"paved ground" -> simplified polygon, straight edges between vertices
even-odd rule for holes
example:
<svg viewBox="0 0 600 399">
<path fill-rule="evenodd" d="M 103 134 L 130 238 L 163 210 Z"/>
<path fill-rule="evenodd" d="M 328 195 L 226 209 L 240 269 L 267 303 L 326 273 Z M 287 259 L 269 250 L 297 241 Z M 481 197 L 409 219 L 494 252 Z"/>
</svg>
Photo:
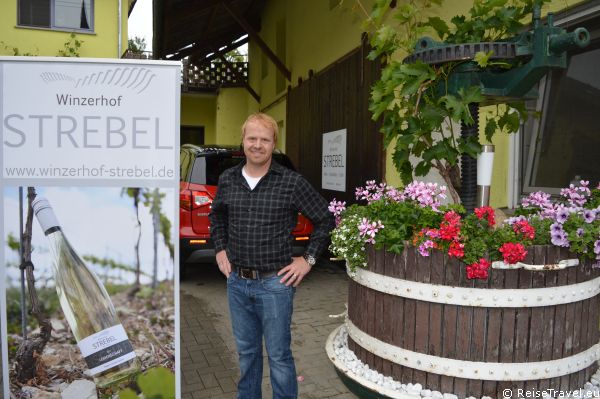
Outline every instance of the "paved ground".
<svg viewBox="0 0 600 399">
<path fill-rule="evenodd" d="M 216 398 L 235 398 L 238 373 L 234 340 L 231 331 L 226 298 L 226 282 L 215 266 L 202 265 L 202 270 L 193 270 L 181 284 L 181 352 L 182 374 L 182 399 Z M 338 377 L 324 350 L 326 338 L 343 320 L 328 317 L 344 312 L 347 292 L 347 279 L 344 269 L 339 265 L 323 262 L 316 265 L 314 269 L 305 279 L 296 291 L 294 315 L 292 325 L 293 350 L 298 374 L 304 377 L 304 381 L 299 383 L 299 398 L 304 399 L 355 399 Z M 263 382 L 263 397 L 268 399 L 272 396 L 268 373 L 268 365 L 265 358 L 265 374 Z"/>
</svg>

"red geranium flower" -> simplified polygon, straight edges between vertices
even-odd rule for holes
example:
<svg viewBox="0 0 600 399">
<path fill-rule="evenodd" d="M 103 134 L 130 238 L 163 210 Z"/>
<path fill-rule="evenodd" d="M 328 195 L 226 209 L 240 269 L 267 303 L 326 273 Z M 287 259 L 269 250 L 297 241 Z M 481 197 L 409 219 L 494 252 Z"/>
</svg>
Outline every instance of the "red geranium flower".
<svg viewBox="0 0 600 399">
<path fill-rule="evenodd" d="M 444 220 L 451 225 L 457 225 L 460 223 L 460 219 L 461 219 L 460 215 L 454 211 L 448 211 L 444 216 Z"/>
<path fill-rule="evenodd" d="M 504 244 L 499 248 L 499 252 L 501 252 L 503 256 L 504 262 L 508 264 L 514 264 L 523 260 L 527 254 L 527 252 L 522 244 L 518 243 L 513 243 L 509 242 Z"/>
<path fill-rule="evenodd" d="M 449 257 L 455 257 L 460 258 L 464 257 L 464 244 L 457 241 L 452 241 L 449 248 L 448 253 Z"/>
<path fill-rule="evenodd" d="M 480 258 L 479 262 L 466 266 L 467 276 L 468 279 L 488 279 L 488 270 L 491 264 L 490 262 L 483 258 Z"/>
<path fill-rule="evenodd" d="M 521 220 L 516 222 L 513 224 L 513 230 L 518 234 L 522 234 L 524 238 L 531 240 L 535 239 L 535 229 L 525 220 Z"/>
<path fill-rule="evenodd" d="M 448 241 L 454 241 L 457 239 L 460 232 L 460 216 L 454 211 L 448 211 L 444 216 L 444 222 L 441 223 L 439 231 L 439 235 L 441 239 Z"/>
<path fill-rule="evenodd" d="M 442 224 L 440 227 L 439 231 L 440 237 L 444 240 L 449 241 L 453 241 L 457 238 L 459 233 L 460 233 L 460 228 L 457 226 Z"/>
<path fill-rule="evenodd" d="M 488 225 L 491 227 L 495 225 L 495 214 L 494 209 L 488 206 L 484 206 L 484 207 L 477 208 L 473 211 L 479 219 L 486 217 L 488 222 Z"/>
</svg>

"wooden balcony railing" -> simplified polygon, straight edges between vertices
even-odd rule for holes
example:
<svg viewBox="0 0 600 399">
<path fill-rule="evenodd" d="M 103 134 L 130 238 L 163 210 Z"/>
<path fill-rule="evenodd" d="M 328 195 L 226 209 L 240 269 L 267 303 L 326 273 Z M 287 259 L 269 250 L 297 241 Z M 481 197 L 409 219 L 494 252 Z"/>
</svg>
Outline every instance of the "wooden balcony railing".
<svg viewBox="0 0 600 399">
<path fill-rule="evenodd" d="M 191 63 L 187 60 L 183 60 L 182 65 L 182 92 L 191 91 L 212 91 L 226 87 L 245 87 L 248 81 L 248 62 L 220 62 L 216 61 L 211 63 L 199 66 Z M 123 58 L 134 59 L 152 59 L 152 53 L 149 52 L 135 53 L 128 50 L 125 54 Z"/>
</svg>

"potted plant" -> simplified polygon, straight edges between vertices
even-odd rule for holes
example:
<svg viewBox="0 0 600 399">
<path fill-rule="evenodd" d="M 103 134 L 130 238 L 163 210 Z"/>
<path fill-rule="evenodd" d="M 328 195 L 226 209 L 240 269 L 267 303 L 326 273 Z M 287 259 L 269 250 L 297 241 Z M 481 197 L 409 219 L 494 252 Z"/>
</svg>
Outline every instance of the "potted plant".
<svg viewBox="0 0 600 399">
<path fill-rule="evenodd" d="M 428 14 L 441 0 L 409 0 L 398 5 L 390 0 L 376 0 L 367 22 L 371 35 L 371 59 L 382 59 L 382 75 L 372 89 L 370 109 L 374 119 L 381 119 L 385 146 L 394 146 L 393 161 L 406 187 L 398 188 L 372 181 L 356 189 L 356 199 L 367 205 L 332 202 L 329 209 L 336 215 L 337 227 L 332 233 L 331 252 L 346 260 L 349 269 L 348 314 L 344 329 L 333 333 L 337 357 L 350 360 L 337 368 L 344 376 L 354 375 L 364 387 L 375 387 L 378 397 L 404 397 L 400 394 L 431 396 L 432 390 L 464 397 L 501 397 L 505 389 L 580 388 L 596 370 L 597 354 L 573 362 L 571 356 L 587 355 L 598 341 L 598 325 L 597 282 L 600 277 L 600 259 L 600 187 L 591 190 L 587 181 L 564 189 L 557 200 L 542 192 L 525 197 L 514 218 L 498 224 L 492 207 L 477 208 L 473 214 L 466 214 L 459 197 L 461 178 L 457 162 L 480 152 L 477 128 L 475 134 L 458 136 L 456 128 L 473 125 L 477 120 L 474 104 L 496 104 L 495 112 L 488 115 L 485 126 L 486 139 L 490 141 L 496 133 L 516 131 L 526 115 L 522 95 L 490 98 L 484 84 L 456 83 L 459 74 L 472 71 L 514 71 L 528 62 L 517 57 L 502 59 L 492 52 L 479 52 L 468 59 L 436 63 L 398 61 L 398 54 L 409 55 L 424 32 L 433 30 L 445 44 L 534 40 L 524 29 L 527 17 L 535 10 L 534 21 L 539 21 L 538 7 L 547 0 L 476 0 L 467 16 L 455 16 L 449 23 Z M 413 181 L 413 175 L 424 176 L 432 168 L 437 169 L 448 186 Z M 555 33 L 550 23 L 544 34 Z M 447 194 L 454 204 L 444 205 Z M 542 345 L 544 339 L 558 344 Z M 576 342 L 568 348 L 559 343 Z M 429 38 L 419 45 L 430 46 Z M 389 25 L 391 13 L 395 26 Z"/>
<path fill-rule="evenodd" d="M 365 187 L 357 187 L 355 199 L 366 201 L 366 205 L 355 204 L 346 208 L 345 203 L 333 200 L 328 208 L 336 216 L 337 226 L 332 233 L 331 252 L 346 260 L 349 268 L 368 267 L 365 249 L 369 244 L 393 253 L 402 253 L 407 245 L 415 246 L 421 256 L 429 256 L 433 249 L 441 250 L 451 257 L 457 258 L 467 265 L 467 278 L 488 278 L 487 270 L 493 261 L 501 261 L 511 266 L 523 260 L 527 254 L 526 247 L 533 245 L 551 245 L 566 248 L 581 258 L 582 263 L 589 259 L 600 268 L 600 188 L 589 189 L 589 182 L 584 181 L 561 190 L 561 198 L 555 199 L 545 192 L 535 192 L 523 199 L 514 216 L 501 225 L 496 226 L 494 209 L 487 207 L 477 208 L 474 213 L 465 216 L 461 205 L 442 205 L 447 189 L 434 183 L 412 182 L 402 189 L 369 180 Z"/>
<path fill-rule="evenodd" d="M 492 51 L 479 51 L 472 58 L 436 63 L 425 63 L 419 60 L 410 63 L 399 60 L 398 56 L 406 56 L 422 45 L 417 41 L 426 33 L 433 31 L 445 45 L 516 41 L 528 23 L 536 2 L 529 0 L 477 0 L 467 15 L 456 15 L 448 23 L 436 16 L 428 17 L 432 8 L 441 4 L 442 0 L 410 0 L 391 8 L 392 0 L 376 0 L 373 8 L 367 19 L 367 26 L 370 32 L 372 50 L 368 56 L 372 60 L 381 59 L 383 66 L 381 77 L 372 88 L 370 107 L 374 120 L 381 119 L 385 147 L 393 145 L 393 161 L 405 185 L 413 180 L 413 175 L 424 176 L 433 168 L 439 172 L 448 187 L 448 192 L 454 203 L 460 203 L 461 174 L 458 165 L 458 159 L 475 158 L 481 149 L 476 128 L 474 134 L 459 136 L 460 126 L 471 126 L 478 121 L 477 105 L 483 103 L 496 105 L 495 111 L 487 115 L 485 123 L 485 136 L 490 143 L 495 134 L 516 132 L 527 115 L 522 98 L 491 97 L 481 82 L 470 83 L 455 79 L 459 72 L 477 69 L 485 69 L 491 72 L 502 72 L 521 65 L 525 62 L 519 58 L 504 59 Z M 548 1 L 541 0 L 536 3 L 540 5 Z"/>
<path fill-rule="evenodd" d="M 491 207 L 482 207 L 467 215 L 459 204 L 441 205 L 447 189 L 434 183 L 412 182 L 402 189 L 371 181 L 356 190 L 356 198 L 367 203 L 348 206 L 335 200 L 329 205 L 337 220 L 337 227 L 332 233 L 331 252 L 346 259 L 349 271 L 348 309 L 346 323 L 330 335 L 330 357 L 347 385 L 355 392 L 365 392 L 366 386 L 375 392 L 372 397 L 399 398 L 414 395 L 441 397 L 431 391 L 463 397 L 500 397 L 508 391 L 550 388 L 576 390 L 588 382 L 598 381 L 596 344 L 598 340 L 600 277 L 600 186 L 591 190 L 587 181 L 564 188 L 557 200 L 542 192 L 534 193 L 523 199 L 514 216 L 499 224 Z"/>
</svg>

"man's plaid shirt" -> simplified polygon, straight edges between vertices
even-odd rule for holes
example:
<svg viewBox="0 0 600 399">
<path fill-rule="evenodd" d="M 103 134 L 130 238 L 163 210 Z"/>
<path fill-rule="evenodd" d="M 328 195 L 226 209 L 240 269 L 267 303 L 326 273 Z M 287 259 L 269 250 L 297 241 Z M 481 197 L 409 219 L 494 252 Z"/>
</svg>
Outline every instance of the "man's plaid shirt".
<svg viewBox="0 0 600 399">
<path fill-rule="evenodd" d="M 294 239 L 291 233 L 297 223 L 298 211 L 311 220 L 314 226 L 306 252 L 316 257 L 322 253 L 328 242 L 329 233 L 334 226 L 334 219 L 328 208 L 326 200 L 298 173 L 284 167 L 272 159 L 271 168 L 252 191 L 241 173 L 245 162 L 223 172 L 219 179 L 217 192 L 210 215 L 211 235 L 216 252 L 226 249 L 229 261 L 236 267 L 247 267 L 265 271 L 277 270 L 292 263 L 292 244 Z"/>
</svg>

